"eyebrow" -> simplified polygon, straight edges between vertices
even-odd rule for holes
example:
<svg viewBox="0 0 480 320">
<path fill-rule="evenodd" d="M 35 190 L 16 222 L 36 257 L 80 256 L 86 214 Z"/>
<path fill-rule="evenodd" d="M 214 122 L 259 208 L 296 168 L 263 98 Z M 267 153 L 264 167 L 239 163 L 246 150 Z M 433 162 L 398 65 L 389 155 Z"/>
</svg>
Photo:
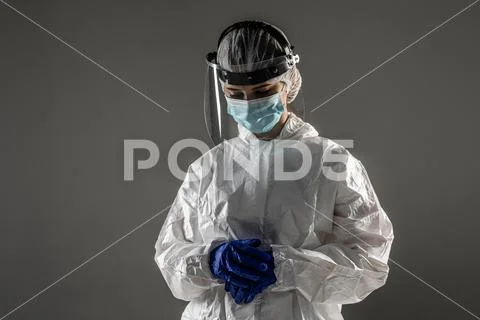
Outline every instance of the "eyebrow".
<svg viewBox="0 0 480 320">
<path fill-rule="evenodd" d="M 266 84 L 261 85 L 257 87 L 251 89 L 253 90 L 265 87 L 271 85 L 270 83 L 266 83 Z M 240 91 L 240 89 L 234 88 L 232 88 L 226 87 L 226 89 L 234 91 Z"/>
</svg>

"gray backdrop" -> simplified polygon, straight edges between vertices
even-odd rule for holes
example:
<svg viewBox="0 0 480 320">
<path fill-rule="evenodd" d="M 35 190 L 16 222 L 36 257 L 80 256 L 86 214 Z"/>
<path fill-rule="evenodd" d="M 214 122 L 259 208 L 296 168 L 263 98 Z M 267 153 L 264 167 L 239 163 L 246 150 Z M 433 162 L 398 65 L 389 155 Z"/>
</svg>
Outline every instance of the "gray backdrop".
<svg viewBox="0 0 480 320">
<path fill-rule="evenodd" d="M 4 319 L 178 319 L 186 303 L 172 297 L 153 259 L 155 242 L 165 216 L 159 215 L 118 242 L 114 242 L 170 204 L 181 182 L 167 170 L 167 153 L 171 145 L 181 138 L 198 138 L 208 141 L 203 120 L 204 55 L 215 48 L 219 33 L 228 25 L 240 19 L 260 18 L 279 25 L 300 53 L 306 106 L 311 110 L 467 6 L 471 1 L 424 0 L 326 1 L 102 1 L 43 1 L 9 0 L 10 4 L 169 110 L 169 114 L 0 2 L 0 144 L 1 150 L 0 317 L 33 298 Z M 354 139 L 355 145 L 351 152 L 364 163 L 381 202 L 394 224 L 395 240 L 390 257 L 427 283 L 422 282 L 392 263 L 388 284 L 359 304 L 343 306 L 345 319 L 475 319 L 471 315 L 428 286 L 432 286 L 473 313 L 480 314 L 478 208 L 479 182 L 477 138 L 479 134 L 480 4 L 470 8 L 386 64 L 306 118 L 325 136 L 334 139 Z M 160 147 L 160 161 L 153 169 L 137 171 L 133 182 L 123 181 L 123 139 L 150 139 Z M 200 154 L 192 149 L 180 155 L 183 169 Z M 146 158 L 147 153 L 137 153 L 136 159 Z"/>
</svg>

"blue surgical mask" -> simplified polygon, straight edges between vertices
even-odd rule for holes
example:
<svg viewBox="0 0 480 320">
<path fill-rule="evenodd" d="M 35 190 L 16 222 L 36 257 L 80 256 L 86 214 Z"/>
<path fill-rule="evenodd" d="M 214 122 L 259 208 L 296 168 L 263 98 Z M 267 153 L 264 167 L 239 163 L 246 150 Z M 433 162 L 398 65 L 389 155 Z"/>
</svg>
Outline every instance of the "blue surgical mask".
<svg viewBox="0 0 480 320">
<path fill-rule="evenodd" d="M 265 133 L 273 129 L 280 119 L 282 114 L 285 110 L 284 106 L 281 100 L 280 91 L 270 96 L 251 100 L 242 100 L 226 97 L 227 103 L 227 113 L 233 117 L 235 121 L 250 131 L 256 133 Z"/>
</svg>

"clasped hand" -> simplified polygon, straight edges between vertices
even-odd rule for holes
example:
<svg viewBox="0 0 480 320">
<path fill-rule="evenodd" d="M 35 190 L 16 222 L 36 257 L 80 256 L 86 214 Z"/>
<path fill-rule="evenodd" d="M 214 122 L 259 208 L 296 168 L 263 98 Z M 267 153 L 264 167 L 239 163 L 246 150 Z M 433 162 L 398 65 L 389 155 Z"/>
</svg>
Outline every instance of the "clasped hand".
<svg viewBox="0 0 480 320">
<path fill-rule="evenodd" d="M 225 289 L 232 297 L 237 304 L 244 303 L 250 303 L 256 295 L 260 293 L 268 286 L 276 282 L 276 277 L 274 273 L 274 260 L 271 252 L 261 250 L 257 248 L 262 242 L 258 239 L 247 239 L 245 240 L 233 240 L 222 244 L 216 247 L 211 251 L 209 259 L 212 274 L 225 282 Z"/>
</svg>

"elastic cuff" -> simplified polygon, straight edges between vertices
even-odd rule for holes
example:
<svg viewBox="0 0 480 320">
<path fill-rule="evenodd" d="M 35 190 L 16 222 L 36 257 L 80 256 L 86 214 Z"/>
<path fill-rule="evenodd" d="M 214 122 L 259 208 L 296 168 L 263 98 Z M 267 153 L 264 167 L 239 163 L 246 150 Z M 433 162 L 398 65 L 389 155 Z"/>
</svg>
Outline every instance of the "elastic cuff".
<svg viewBox="0 0 480 320">
<path fill-rule="evenodd" d="M 295 277 L 293 268 L 292 261 L 286 257 L 286 253 L 287 247 L 272 245 L 272 252 L 274 259 L 274 266 L 275 264 L 274 273 L 277 279 L 277 280 L 272 286 L 273 290 L 289 290 L 295 288 Z"/>
</svg>

